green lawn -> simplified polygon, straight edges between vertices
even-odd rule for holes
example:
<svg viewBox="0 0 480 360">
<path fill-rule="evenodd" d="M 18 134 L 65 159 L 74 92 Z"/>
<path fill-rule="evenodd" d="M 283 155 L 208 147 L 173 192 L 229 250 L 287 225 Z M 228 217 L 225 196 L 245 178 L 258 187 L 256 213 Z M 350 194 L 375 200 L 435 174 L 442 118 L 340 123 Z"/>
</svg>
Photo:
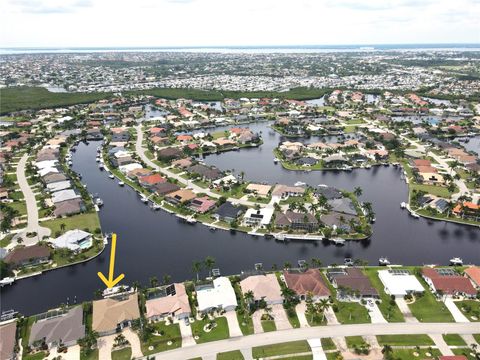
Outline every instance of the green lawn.
<svg viewBox="0 0 480 360">
<path fill-rule="evenodd" d="M 111 356 L 112 360 L 130 360 L 132 356 L 132 351 L 131 347 L 127 347 L 120 350 L 116 350 L 112 351 Z"/>
<path fill-rule="evenodd" d="M 212 341 L 220 340 L 229 338 L 229 332 L 228 325 L 227 321 L 225 317 L 219 317 L 214 320 L 218 325 L 209 332 L 205 332 L 203 329 L 204 326 L 209 323 L 209 319 L 203 320 L 197 320 L 191 324 L 192 332 L 194 337 L 197 336 L 200 338 L 195 342 L 202 343 Z"/>
<path fill-rule="evenodd" d="M 366 308 L 360 304 L 355 302 L 337 302 L 338 306 L 338 311 L 335 313 L 338 320 L 341 324 L 348 324 L 369 323 L 371 322 L 370 317 Z"/>
<path fill-rule="evenodd" d="M 239 314 L 240 313 L 236 312 L 239 325 L 243 335 L 250 335 L 254 333 L 254 330 L 253 323 L 252 319 L 248 314 L 244 316 Z"/>
<path fill-rule="evenodd" d="M 350 348 L 354 348 L 355 346 L 359 347 L 365 345 L 366 343 L 362 336 L 347 336 L 349 337 L 345 337 L 346 343 L 349 349 Z"/>
<path fill-rule="evenodd" d="M 14 201 L 16 202 L 8 203 L 7 205 L 14 210 L 17 210 L 19 214 L 18 216 L 25 215 L 27 214 L 27 211 L 26 202 L 22 201 Z"/>
<path fill-rule="evenodd" d="M 217 360 L 244 360 L 244 358 L 240 350 L 236 350 L 232 351 L 220 353 L 217 354 Z"/>
<path fill-rule="evenodd" d="M 23 356 L 22 359 L 25 360 L 42 360 L 46 357 L 46 353 L 42 351 L 34 354 L 28 354 Z"/>
<path fill-rule="evenodd" d="M 94 349 L 96 350 L 92 350 L 88 355 L 86 354 L 82 351 L 80 353 L 80 360 L 99 360 L 99 353 L 98 349 Z"/>
<path fill-rule="evenodd" d="M 380 335 L 376 337 L 381 346 L 382 346 L 387 344 L 391 346 L 433 346 L 434 344 L 433 340 L 427 335 Z"/>
<path fill-rule="evenodd" d="M 274 320 L 262 320 L 261 323 L 262 327 L 265 333 L 266 332 L 276 331 L 276 327 L 275 322 Z"/>
<path fill-rule="evenodd" d="M 430 194 L 432 194 L 441 197 L 449 198 L 453 193 L 449 192 L 449 190 L 445 187 L 432 185 L 418 184 L 410 183 L 409 185 L 411 190 L 413 191 L 415 189 L 420 191 L 424 191 Z"/>
<path fill-rule="evenodd" d="M 405 360 L 420 359 L 435 358 L 441 354 L 439 350 L 435 349 L 430 350 L 426 349 L 414 350 L 416 349 L 395 349 L 393 352 L 393 358 L 396 360 Z M 418 352 L 419 356 L 417 358 L 414 354 L 414 352 Z M 426 354 L 428 353 L 432 354 L 429 356 Z"/>
<path fill-rule="evenodd" d="M 292 309 L 285 309 L 288 319 L 290 323 L 293 328 L 299 328 L 300 326 L 300 324 L 295 308 L 290 308 Z"/>
<path fill-rule="evenodd" d="M 479 343 L 480 343 L 480 333 L 478 334 L 473 334 L 473 336 L 476 342 Z"/>
<path fill-rule="evenodd" d="M 467 345 L 461 336 L 457 334 L 446 334 L 442 336 L 444 340 L 449 346 L 465 346 Z"/>
<path fill-rule="evenodd" d="M 254 358 L 267 357 L 281 355 L 301 353 L 310 352 L 311 349 L 306 340 L 288 342 L 270 345 L 257 347 L 252 348 L 252 353 Z"/>
<path fill-rule="evenodd" d="M 418 277 L 420 281 L 426 289 L 423 295 L 417 295 L 414 303 L 409 305 L 411 311 L 414 316 L 421 322 L 453 322 L 454 320 L 450 312 L 447 308 L 441 301 L 437 301 L 435 297 L 428 289 L 424 280 Z"/>
<path fill-rule="evenodd" d="M 321 344 L 323 349 L 326 350 L 335 350 L 336 348 L 336 346 L 331 338 L 321 338 Z"/>
<path fill-rule="evenodd" d="M 163 331 L 163 336 L 157 336 L 152 334 L 150 338 L 147 342 L 142 342 L 141 345 L 142 351 L 144 355 L 150 355 L 154 353 L 174 349 L 180 347 L 182 343 L 182 339 L 179 325 L 177 324 L 166 325 L 164 321 L 153 324 L 157 333 L 161 333 Z M 170 340 L 172 343 L 171 345 L 167 345 Z M 152 346 L 152 350 L 148 348 Z"/>
<path fill-rule="evenodd" d="M 474 321 L 476 322 L 480 321 L 480 301 L 470 300 L 464 300 L 462 301 L 456 301 L 455 303 L 457 306 L 461 311 L 470 321 Z M 471 318 L 474 317 L 473 319 Z"/>
<path fill-rule="evenodd" d="M 10 243 L 12 239 L 15 234 L 10 234 L 6 235 L 1 241 L 0 239 L 0 247 L 6 247 L 9 243 L 10 245 Z"/>
<path fill-rule="evenodd" d="M 403 322 L 404 318 L 401 312 L 395 302 L 391 303 L 391 299 L 389 295 L 385 293 L 383 284 L 382 283 L 378 276 L 378 269 L 374 268 L 364 269 L 364 272 L 369 278 L 372 284 L 377 290 L 380 296 L 381 301 L 378 306 L 384 317 L 388 322 Z"/>
<path fill-rule="evenodd" d="M 462 355 L 466 356 L 468 360 L 478 360 L 478 358 L 473 355 L 472 354 L 472 350 L 469 348 L 458 348 L 456 349 L 452 349 L 452 352 L 456 355 Z"/>
<path fill-rule="evenodd" d="M 100 229 L 100 224 L 98 215 L 96 212 L 87 213 L 75 215 L 70 217 L 51 220 L 48 220 L 41 223 L 41 225 L 50 228 L 52 231 L 52 237 L 58 232 L 62 233 L 69 230 L 76 229 L 88 229 L 88 233 L 89 232 L 93 233 L 96 228 Z M 61 229 L 61 224 L 65 224 L 65 229 L 63 232 Z"/>
<path fill-rule="evenodd" d="M 340 358 L 341 359 L 343 359 L 343 357 L 341 357 L 341 353 L 337 351 L 338 352 L 334 352 L 326 353 L 327 360 L 336 360 Z"/>
</svg>

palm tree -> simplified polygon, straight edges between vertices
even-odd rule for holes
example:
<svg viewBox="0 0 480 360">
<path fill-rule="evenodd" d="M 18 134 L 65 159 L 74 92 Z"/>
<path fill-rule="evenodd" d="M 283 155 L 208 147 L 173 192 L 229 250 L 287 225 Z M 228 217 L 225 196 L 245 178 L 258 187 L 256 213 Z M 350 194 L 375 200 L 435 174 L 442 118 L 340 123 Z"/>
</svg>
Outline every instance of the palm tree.
<svg viewBox="0 0 480 360">
<path fill-rule="evenodd" d="M 211 271 L 213 267 L 215 264 L 215 259 L 213 257 L 209 256 L 207 256 L 204 261 L 204 263 L 207 269 L 209 269 L 209 274 L 210 278 L 212 276 Z"/>
<path fill-rule="evenodd" d="M 243 295 L 245 302 L 248 306 L 250 308 L 252 303 L 254 302 L 254 294 L 252 290 L 248 291 Z"/>
<path fill-rule="evenodd" d="M 317 307 L 318 312 L 322 313 L 322 321 L 325 321 L 325 311 L 330 307 L 330 303 L 328 299 L 320 299 L 319 303 L 318 301 L 316 308 Z"/>
<path fill-rule="evenodd" d="M 65 223 L 61 223 L 60 226 L 60 228 L 62 232 L 65 231 L 66 227 L 66 224 Z"/>
<path fill-rule="evenodd" d="M 138 290 L 140 287 L 140 283 L 138 281 L 134 281 L 132 284 L 132 287 L 135 289 L 133 290 Z"/>
<path fill-rule="evenodd" d="M 150 284 L 152 288 L 154 288 L 158 286 L 158 280 L 156 276 L 154 276 L 150 278 Z"/>
<path fill-rule="evenodd" d="M 383 346 L 382 351 L 381 351 L 384 356 L 384 359 L 389 359 L 393 352 L 393 350 L 391 346 L 387 344 Z"/>
<path fill-rule="evenodd" d="M 363 193 L 363 191 L 361 187 L 355 187 L 353 193 L 358 197 L 362 195 Z"/>
<path fill-rule="evenodd" d="M 316 258 L 312 258 L 311 261 L 312 265 L 317 268 L 320 268 L 322 265 L 322 261 L 320 259 Z"/>
<path fill-rule="evenodd" d="M 171 280 L 171 276 L 167 274 L 166 273 L 163 277 L 163 284 L 165 285 L 169 284 Z"/>
<path fill-rule="evenodd" d="M 200 272 L 202 267 L 202 263 L 198 261 L 193 261 L 192 266 L 192 270 L 195 274 L 196 272 L 196 277 L 197 283 L 199 280 L 199 272 Z"/>
<path fill-rule="evenodd" d="M 291 263 L 287 261 L 287 262 L 284 263 L 284 269 L 288 269 L 287 270 L 291 268 Z"/>
</svg>

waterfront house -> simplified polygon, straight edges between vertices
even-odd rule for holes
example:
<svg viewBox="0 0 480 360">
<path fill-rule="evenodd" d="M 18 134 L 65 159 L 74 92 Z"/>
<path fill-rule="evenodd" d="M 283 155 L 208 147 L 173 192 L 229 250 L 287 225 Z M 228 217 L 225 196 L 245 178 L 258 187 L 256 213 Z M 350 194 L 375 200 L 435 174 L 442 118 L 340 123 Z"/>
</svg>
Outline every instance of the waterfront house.
<svg viewBox="0 0 480 360">
<path fill-rule="evenodd" d="M 468 297 L 474 297 L 477 293 L 469 279 L 457 273 L 454 269 L 448 268 L 422 268 L 421 272 L 423 278 L 427 283 L 432 291 L 438 294 L 442 294 L 450 296 L 460 295 Z"/>
<path fill-rule="evenodd" d="M 470 202 L 461 202 L 463 203 L 458 203 L 452 211 L 452 213 L 463 218 L 468 218 L 473 220 L 478 219 L 480 219 L 480 205 Z"/>
<path fill-rule="evenodd" d="M 63 202 L 64 201 L 75 199 L 79 199 L 81 197 L 74 190 L 70 189 L 65 189 L 67 190 L 63 190 L 52 193 L 52 200 L 54 204 Z"/>
<path fill-rule="evenodd" d="M 87 134 L 86 136 L 87 140 L 91 140 L 96 141 L 94 140 L 99 140 L 103 139 L 103 134 L 102 134 L 100 129 L 98 128 L 90 128 L 92 129 L 87 129 Z"/>
<path fill-rule="evenodd" d="M 296 158 L 295 163 L 300 166 L 310 167 L 315 165 L 318 161 L 318 160 L 311 157 L 301 157 L 297 159 Z"/>
<path fill-rule="evenodd" d="M 283 274 L 287 287 L 294 291 L 300 300 L 305 300 L 308 294 L 311 294 L 313 301 L 316 301 L 327 298 L 331 295 L 330 291 L 318 269 L 308 269 L 305 271 L 297 270 L 293 270 L 284 271 Z"/>
<path fill-rule="evenodd" d="M 162 183 L 166 183 L 167 179 L 163 177 L 159 174 L 153 174 L 151 175 L 144 176 L 138 178 L 139 183 L 144 187 L 150 190 L 154 190 L 155 185 Z"/>
<path fill-rule="evenodd" d="M 72 346 L 77 344 L 77 341 L 85 336 L 85 326 L 83 323 L 83 310 L 82 306 L 77 306 L 64 313 L 59 310 L 57 314 L 47 313 L 51 316 L 40 317 L 32 326 L 30 332 L 29 345 L 33 347 L 41 347 L 44 343 L 50 348 L 59 346 L 62 344 L 65 346 Z"/>
<path fill-rule="evenodd" d="M 94 301 L 93 302 L 92 330 L 98 332 L 100 336 L 108 335 L 131 325 L 131 321 L 139 318 L 140 314 L 138 304 L 138 294 L 136 293 L 129 295 L 125 295 Z"/>
<path fill-rule="evenodd" d="M 314 192 L 314 196 L 318 198 L 322 197 L 322 196 L 326 198 L 328 200 L 339 199 L 343 197 L 342 193 L 337 189 L 333 187 L 325 186 L 319 186 Z"/>
<path fill-rule="evenodd" d="M 214 215 L 213 215 L 217 220 L 224 221 L 228 223 L 229 223 L 236 220 L 246 209 L 246 207 L 242 205 L 233 205 L 233 204 L 229 202 L 225 202 L 218 207 Z"/>
<path fill-rule="evenodd" d="M 126 174 L 128 178 L 132 179 L 132 180 L 140 178 L 144 176 L 148 176 L 153 174 L 153 171 L 148 169 L 142 168 L 138 168 L 130 171 Z"/>
<path fill-rule="evenodd" d="M 243 295 L 250 291 L 254 294 L 253 302 L 257 303 L 262 300 L 266 302 L 268 305 L 279 304 L 283 304 L 283 298 L 281 292 L 281 288 L 279 283 L 275 274 L 268 274 L 264 275 L 253 275 L 246 278 L 240 281 L 240 285 Z"/>
<path fill-rule="evenodd" d="M 279 198 L 286 199 L 291 196 L 297 197 L 302 196 L 305 192 L 305 188 L 296 186 L 290 186 L 278 184 L 279 185 L 276 185 L 272 191 L 272 196 L 281 197 Z"/>
<path fill-rule="evenodd" d="M 167 162 L 176 159 L 181 158 L 183 155 L 183 151 L 177 148 L 172 147 L 168 147 L 160 150 L 157 152 L 158 160 Z"/>
<path fill-rule="evenodd" d="M 17 358 L 15 353 L 16 337 L 17 324 L 15 320 L 11 322 L 0 325 L 0 359 L 5 360 L 13 360 Z"/>
<path fill-rule="evenodd" d="M 79 252 L 86 249 L 90 248 L 93 244 L 93 239 L 91 234 L 85 231 L 78 229 L 70 230 L 66 232 L 62 235 L 51 241 L 54 248 L 66 248 L 74 252 Z"/>
<path fill-rule="evenodd" d="M 48 192 L 55 192 L 68 189 L 71 188 L 71 184 L 69 180 L 64 180 L 66 181 L 61 181 L 53 183 L 47 184 L 46 188 Z"/>
<path fill-rule="evenodd" d="M 174 192 L 170 193 L 165 196 L 165 199 L 169 202 L 173 204 L 183 204 L 188 203 L 196 197 L 196 194 L 192 191 L 188 189 L 181 189 Z"/>
<path fill-rule="evenodd" d="M 172 317 L 178 320 L 189 317 L 191 313 L 191 310 L 187 293 L 184 284 L 179 283 L 176 283 L 153 290 L 155 291 L 148 297 L 150 297 L 146 302 L 146 316 L 148 319 L 155 320 L 165 319 L 167 317 Z"/>
<path fill-rule="evenodd" d="M 226 311 L 233 311 L 238 305 L 234 289 L 230 281 L 227 277 L 220 277 L 213 280 L 212 284 L 196 286 L 195 290 L 197 295 L 198 309 L 201 312 L 207 312 L 213 309 L 222 309 Z"/>
<path fill-rule="evenodd" d="M 258 209 L 250 208 L 245 212 L 244 218 L 243 216 L 243 221 L 247 226 L 251 226 L 255 227 L 256 226 L 265 227 L 270 224 L 274 212 L 274 208 L 262 208 Z"/>
<path fill-rule="evenodd" d="M 55 204 L 54 216 L 57 217 L 62 217 L 77 214 L 82 212 L 86 209 L 83 202 L 80 198 L 76 198 L 76 199 L 67 200 L 65 201 L 59 202 Z"/>
<path fill-rule="evenodd" d="M 36 265 L 44 263 L 49 261 L 51 250 L 47 246 L 41 245 L 32 245 L 34 246 L 23 247 L 17 248 L 11 251 L 5 256 L 4 261 L 9 267 L 9 268 L 13 269 L 25 266 Z"/>
<path fill-rule="evenodd" d="M 284 212 L 286 213 L 277 212 L 275 219 L 275 225 L 277 228 L 286 229 L 299 230 L 303 231 L 312 232 L 318 230 L 318 222 L 314 215 L 310 213 L 304 213 L 289 211 Z"/>
<path fill-rule="evenodd" d="M 349 198 L 338 198 L 340 199 L 336 199 L 328 200 L 328 204 L 330 205 L 332 211 L 345 214 L 352 215 L 357 215 L 357 212 L 354 205 L 352 200 Z"/>
<path fill-rule="evenodd" d="M 467 268 L 464 271 L 465 276 L 470 279 L 475 288 L 480 289 L 480 267 L 476 266 L 471 266 Z"/>
<path fill-rule="evenodd" d="M 192 164 L 192 160 L 189 158 L 185 158 L 173 161 L 172 162 L 172 166 L 183 169 L 190 167 Z"/>
<path fill-rule="evenodd" d="M 392 269 L 387 270 L 382 270 L 378 271 L 378 275 L 384 287 L 385 292 L 389 295 L 392 295 L 396 297 L 403 297 L 410 294 L 420 294 L 426 291 L 415 275 L 411 274 L 408 270 Z"/>
<path fill-rule="evenodd" d="M 60 182 L 68 180 L 68 178 L 63 173 L 59 173 L 57 170 L 57 172 L 44 175 L 42 178 L 43 181 L 46 185 L 58 182 Z"/>
<path fill-rule="evenodd" d="M 257 196 L 262 197 L 267 197 L 272 187 L 269 185 L 259 184 L 251 183 L 247 185 L 246 190 L 253 193 Z"/>
<path fill-rule="evenodd" d="M 201 164 L 197 164 L 188 168 L 187 170 L 190 174 L 199 176 L 203 179 L 212 181 L 217 179 L 221 177 L 222 176 L 222 172 L 218 169 L 213 167 L 209 167 L 205 165 Z"/>
<path fill-rule="evenodd" d="M 216 201 L 211 199 L 206 196 L 202 197 L 198 197 L 192 200 L 190 204 L 190 209 L 198 213 L 202 214 L 207 212 L 214 208 L 216 204 Z"/>
<path fill-rule="evenodd" d="M 373 286 L 368 277 L 358 268 L 350 268 L 338 268 L 328 269 L 326 273 L 329 280 L 336 289 L 337 287 L 337 297 L 342 300 L 355 300 L 363 298 L 378 298 L 378 291 Z"/>
<path fill-rule="evenodd" d="M 180 190 L 180 188 L 178 185 L 167 182 L 163 183 L 159 183 L 153 186 L 153 191 L 157 193 L 160 196 L 164 196 L 170 193 Z"/>
</svg>

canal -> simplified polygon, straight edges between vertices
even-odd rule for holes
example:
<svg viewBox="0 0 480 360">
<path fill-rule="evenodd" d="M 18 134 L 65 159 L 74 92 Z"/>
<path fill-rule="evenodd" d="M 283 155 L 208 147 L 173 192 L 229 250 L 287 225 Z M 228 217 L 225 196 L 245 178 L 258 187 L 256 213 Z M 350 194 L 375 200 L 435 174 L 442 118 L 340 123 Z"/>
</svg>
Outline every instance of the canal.
<svg viewBox="0 0 480 360">
<path fill-rule="evenodd" d="M 409 264 L 446 264 L 451 257 L 460 256 L 467 262 L 477 262 L 480 257 L 480 236 L 478 228 L 413 218 L 400 208 L 400 202 L 407 200 L 407 186 L 400 178 L 400 170 L 393 167 L 378 167 L 367 170 L 357 170 L 350 172 L 290 172 L 274 164 L 272 150 L 282 138 L 271 131 L 266 123 L 249 125 L 255 132 L 262 132 L 264 143 L 261 147 L 207 156 L 205 161 L 222 169 L 234 169 L 237 173 L 243 170 L 247 180 L 291 184 L 301 180 L 311 185 L 326 184 L 349 190 L 359 185 L 363 190 L 362 200 L 371 202 L 376 213 L 376 222 L 373 226 L 374 233 L 370 240 L 359 242 L 349 242 L 345 247 L 338 247 L 320 242 L 292 242 L 284 243 L 240 233 L 233 234 L 219 230 L 213 232 L 203 225 L 189 225 L 178 221 L 176 217 L 161 211 L 154 211 L 140 201 L 137 194 L 127 186 L 119 187 L 116 181 L 108 178 L 105 172 L 99 171 L 95 158 L 98 143 L 80 144 L 73 156 L 73 169 L 83 175 L 83 180 L 90 192 L 101 197 L 105 205 L 99 213 L 103 232 L 116 232 L 118 236 L 117 244 L 116 273 L 125 273 L 125 284 L 130 284 L 135 280 L 147 285 L 150 277 L 155 276 L 161 281 L 164 275 L 170 275 L 175 282 L 193 278 L 192 262 L 213 255 L 222 274 L 232 274 L 253 268 L 254 264 L 260 262 L 268 269 L 274 264 L 280 267 L 287 261 L 295 265 L 299 259 L 319 258 L 324 264 L 343 263 L 345 256 L 367 260 L 376 265 L 379 257 L 386 256 L 394 263 Z M 1 289 L 1 310 L 15 309 L 25 314 L 38 313 L 65 303 L 79 302 L 93 298 L 94 291 L 103 287 L 97 275 L 98 270 L 106 273 L 108 265 L 109 246 L 104 253 L 90 262 L 48 272 L 42 275 L 22 280 Z"/>
</svg>

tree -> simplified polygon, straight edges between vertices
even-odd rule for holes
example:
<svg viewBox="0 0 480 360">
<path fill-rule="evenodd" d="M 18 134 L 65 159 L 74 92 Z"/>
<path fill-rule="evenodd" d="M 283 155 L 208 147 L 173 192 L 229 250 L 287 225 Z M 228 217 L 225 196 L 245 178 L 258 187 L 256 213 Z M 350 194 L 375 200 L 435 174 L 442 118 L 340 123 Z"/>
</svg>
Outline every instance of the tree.
<svg viewBox="0 0 480 360">
<path fill-rule="evenodd" d="M 158 280 L 156 276 L 152 276 L 154 277 L 151 277 L 149 281 L 150 281 L 150 284 L 152 288 L 154 288 L 158 286 Z"/>
<path fill-rule="evenodd" d="M 66 227 L 66 224 L 65 223 L 61 223 L 60 226 L 60 228 L 62 232 L 65 231 Z"/>
<path fill-rule="evenodd" d="M 322 266 L 322 261 L 320 259 L 316 258 L 312 258 L 311 261 L 311 263 L 314 267 L 319 268 Z"/>
<path fill-rule="evenodd" d="M 114 342 L 115 346 L 119 346 L 125 344 L 127 341 L 125 337 L 122 333 L 120 333 L 114 338 Z"/>
<path fill-rule="evenodd" d="M 206 267 L 209 271 L 209 275 L 211 278 L 212 274 L 211 272 L 213 268 L 213 267 L 215 264 L 215 259 L 213 257 L 209 256 L 207 256 L 204 261 L 204 263 Z"/>
<path fill-rule="evenodd" d="M 166 285 L 170 283 L 171 281 L 171 276 L 167 274 L 166 273 L 163 277 L 163 284 Z"/>
<path fill-rule="evenodd" d="M 384 345 L 381 351 L 384 356 L 384 359 L 390 359 L 393 353 L 393 350 L 391 346 L 387 344 L 385 345 Z"/>
<path fill-rule="evenodd" d="M 358 197 L 362 195 L 363 193 L 363 191 L 361 187 L 355 187 L 353 193 L 356 194 L 354 195 Z"/>
<path fill-rule="evenodd" d="M 202 263 L 198 261 L 193 261 L 192 266 L 192 270 L 196 275 L 196 280 L 198 283 L 199 279 L 199 272 L 200 272 L 202 267 Z"/>
</svg>

